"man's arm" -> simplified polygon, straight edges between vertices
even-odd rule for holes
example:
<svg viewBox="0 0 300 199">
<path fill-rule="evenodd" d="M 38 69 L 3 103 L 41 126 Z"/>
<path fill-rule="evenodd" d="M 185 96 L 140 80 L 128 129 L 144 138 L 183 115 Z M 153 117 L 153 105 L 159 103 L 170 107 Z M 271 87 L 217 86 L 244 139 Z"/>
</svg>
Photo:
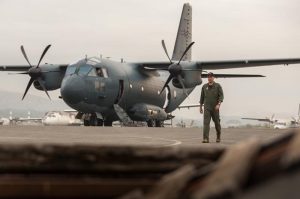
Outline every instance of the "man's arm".
<svg viewBox="0 0 300 199">
<path fill-rule="evenodd" d="M 219 87 L 218 91 L 219 89 L 218 99 L 218 103 L 221 104 L 222 103 L 224 99 L 224 95 L 223 90 L 221 85 L 219 83 Z"/>
</svg>

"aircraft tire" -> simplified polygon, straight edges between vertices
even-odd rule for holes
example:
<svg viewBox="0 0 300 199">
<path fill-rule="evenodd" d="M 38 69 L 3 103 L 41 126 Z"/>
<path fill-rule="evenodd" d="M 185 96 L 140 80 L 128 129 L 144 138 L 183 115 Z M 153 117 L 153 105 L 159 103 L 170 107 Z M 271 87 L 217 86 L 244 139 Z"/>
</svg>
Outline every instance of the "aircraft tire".
<svg viewBox="0 0 300 199">
<path fill-rule="evenodd" d="M 162 120 L 156 120 L 155 123 L 155 127 L 164 127 L 164 121 Z"/>
<path fill-rule="evenodd" d="M 88 120 L 84 120 L 84 126 L 90 126 L 90 121 Z"/>
<path fill-rule="evenodd" d="M 147 126 L 150 127 L 155 127 L 155 121 L 152 119 L 151 119 L 147 121 Z"/>
<path fill-rule="evenodd" d="M 112 127 L 112 123 L 114 122 L 111 121 L 104 121 L 104 126 L 111 127 Z"/>
</svg>

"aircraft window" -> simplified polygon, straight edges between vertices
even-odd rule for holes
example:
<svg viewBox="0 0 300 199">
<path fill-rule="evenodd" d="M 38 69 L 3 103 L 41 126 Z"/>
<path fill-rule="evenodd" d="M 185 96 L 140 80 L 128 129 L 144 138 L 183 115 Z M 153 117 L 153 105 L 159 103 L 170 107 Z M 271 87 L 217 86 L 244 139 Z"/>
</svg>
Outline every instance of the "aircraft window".
<svg viewBox="0 0 300 199">
<path fill-rule="evenodd" d="M 66 71 L 66 75 L 70 75 L 75 73 L 77 67 L 75 66 L 77 65 L 71 65 L 69 66 L 68 66 Z"/>
<path fill-rule="evenodd" d="M 96 71 L 93 67 L 88 74 L 88 76 L 94 77 L 98 76 L 97 75 Z"/>
<path fill-rule="evenodd" d="M 92 66 L 88 65 L 82 65 L 84 66 L 80 66 L 78 73 L 80 75 L 87 75 L 90 71 L 92 68 Z"/>
<path fill-rule="evenodd" d="M 108 74 L 106 68 L 96 68 L 96 72 L 97 76 L 107 78 L 108 76 Z"/>
<path fill-rule="evenodd" d="M 104 77 L 107 78 L 108 78 L 108 73 L 106 68 L 102 68 L 103 74 Z"/>
</svg>

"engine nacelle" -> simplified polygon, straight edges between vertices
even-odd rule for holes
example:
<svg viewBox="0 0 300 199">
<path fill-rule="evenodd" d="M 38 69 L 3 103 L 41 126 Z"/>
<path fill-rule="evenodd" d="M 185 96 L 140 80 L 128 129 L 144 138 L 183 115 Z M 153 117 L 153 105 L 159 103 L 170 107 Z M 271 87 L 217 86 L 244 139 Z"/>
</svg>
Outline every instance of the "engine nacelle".
<svg viewBox="0 0 300 199">
<path fill-rule="evenodd" d="M 146 121 L 150 119 L 161 120 L 166 120 L 168 117 L 167 113 L 161 108 L 157 106 L 142 103 L 134 105 L 131 109 L 130 108 L 129 114 L 131 118 L 137 121 Z"/>
<path fill-rule="evenodd" d="M 49 91 L 58 89 L 61 87 L 61 83 L 64 77 L 64 71 L 61 71 L 59 66 L 47 65 L 45 65 L 40 67 L 42 72 L 41 78 L 44 84 L 45 88 Z M 38 81 L 34 81 L 33 85 L 34 85 L 35 88 L 39 90 L 43 90 L 43 89 Z"/>
<path fill-rule="evenodd" d="M 182 79 L 183 77 L 183 84 L 184 84 L 186 88 L 192 88 L 202 84 L 201 71 L 185 71 L 181 73 Z M 175 76 L 172 81 L 174 87 L 178 88 L 182 88 L 182 87 L 179 81 Z"/>
</svg>

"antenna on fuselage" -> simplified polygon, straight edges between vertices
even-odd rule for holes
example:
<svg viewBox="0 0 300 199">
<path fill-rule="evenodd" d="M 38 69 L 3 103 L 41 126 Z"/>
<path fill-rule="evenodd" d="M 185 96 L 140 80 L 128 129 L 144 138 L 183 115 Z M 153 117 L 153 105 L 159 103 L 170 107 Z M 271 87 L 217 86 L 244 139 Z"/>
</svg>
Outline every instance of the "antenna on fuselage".
<svg viewBox="0 0 300 199">
<path fill-rule="evenodd" d="M 85 59 L 87 62 L 88 56 L 88 55 L 85 55 Z"/>
</svg>

